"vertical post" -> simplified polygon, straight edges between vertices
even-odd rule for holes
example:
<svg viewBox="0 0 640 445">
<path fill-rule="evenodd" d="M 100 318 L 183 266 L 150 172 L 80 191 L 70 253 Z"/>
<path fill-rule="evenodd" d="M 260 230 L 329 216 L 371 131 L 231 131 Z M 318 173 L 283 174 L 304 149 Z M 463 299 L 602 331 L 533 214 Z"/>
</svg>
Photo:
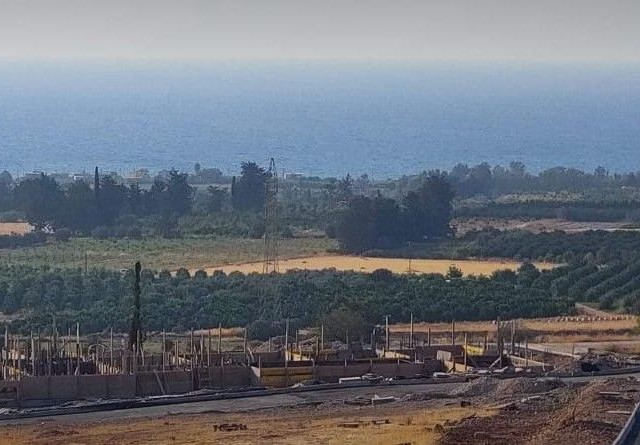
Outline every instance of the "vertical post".
<svg viewBox="0 0 640 445">
<path fill-rule="evenodd" d="M 500 317 L 497 317 L 496 325 L 497 329 L 497 348 L 499 356 L 499 365 L 502 369 L 503 363 L 503 357 L 502 359 L 503 351 L 502 345 L 501 330 L 501 324 Z"/>
<path fill-rule="evenodd" d="M 485 332 L 484 337 L 484 339 L 483 352 L 486 353 L 488 345 L 488 332 Z"/>
<path fill-rule="evenodd" d="M 31 352 L 30 356 L 31 360 L 31 367 L 32 365 L 31 373 L 33 376 L 37 375 L 36 368 L 35 344 L 35 340 L 33 335 L 33 331 L 31 331 L 30 334 L 30 344 Z"/>
<path fill-rule="evenodd" d="M 285 378 L 285 386 L 289 386 L 288 360 L 288 354 L 289 332 L 289 319 L 286 319 L 285 330 L 285 346 L 284 350 L 285 354 L 284 356 Z"/>
<path fill-rule="evenodd" d="M 72 368 L 73 362 L 73 351 L 71 331 L 71 327 L 68 327 L 68 331 L 67 342 L 68 346 L 67 357 L 67 375 L 71 375 Z M 47 349 L 47 354 L 49 362 L 51 359 L 50 348 L 50 344 Z M 51 375 L 51 371 L 49 369 L 49 375 Z"/>
<path fill-rule="evenodd" d="M 409 348 L 412 349 L 414 348 L 414 325 L 413 312 L 411 312 L 410 319 L 410 331 Z"/>
<path fill-rule="evenodd" d="M 40 375 L 41 373 L 41 366 L 42 362 L 41 357 L 41 339 L 40 330 L 37 331 L 36 346 L 36 354 L 35 356 L 37 364 L 37 368 L 36 375 Z"/>
<path fill-rule="evenodd" d="M 17 337 L 17 379 L 21 381 L 22 375 L 22 368 L 21 370 L 22 364 L 22 360 L 21 355 L 22 357 L 21 350 L 21 344 L 20 337 Z"/>
<path fill-rule="evenodd" d="M 525 337 L 525 368 L 528 367 L 529 352 L 528 343 L 528 337 Z"/>
<path fill-rule="evenodd" d="M 511 320 L 511 334 L 510 354 L 512 354 L 512 356 L 515 352 L 515 320 Z"/>
<path fill-rule="evenodd" d="M 465 332 L 464 335 L 464 369 L 466 373 L 467 361 L 467 350 L 468 342 L 467 344 L 468 339 L 467 336 L 467 332 Z"/>
<path fill-rule="evenodd" d="M 243 331 L 243 351 L 246 356 L 247 353 L 247 328 L 245 327 Z"/>
<path fill-rule="evenodd" d="M 451 344 L 454 345 L 455 345 L 455 334 L 456 336 L 455 327 L 455 320 L 452 320 L 451 327 Z"/>
<path fill-rule="evenodd" d="M 80 375 L 80 352 L 81 354 L 80 347 L 80 330 L 79 323 L 76 323 L 76 346 L 77 364 L 76 375 Z"/>
<path fill-rule="evenodd" d="M 208 339 L 207 358 L 207 366 L 210 367 L 211 365 L 211 329 L 208 329 L 207 332 Z"/>
<path fill-rule="evenodd" d="M 218 332 L 218 354 L 221 354 L 222 350 L 222 330 L 221 323 L 219 323 Z"/>
<path fill-rule="evenodd" d="M 288 347 L 289 325 L 289 321 L 287 318 L 285 326 L 285 336 L 284 355 L 284 359 L 285 369 L 288 365 Z"/>
<path fill-rule="evenodd" d="M 5 326 L 4 347 L 4 349 L 2 358 L 3 372 L 3 376 L 2 374 L 3 379 L 7 379 L 8 378 L 7 371 L 9 360 L 9 347 L 8 330 L 8 326 Z"/>
<path fill-rule="evenodd" d="M 136 330 L 136 337 L 135 358 L 135 369 L 137 374 L 138 368 L 138 359 L 140 354 L 141 356 L 141 350 L 140 339 L 141 335 L 140 330 Z"/>
<path fill-rule="evenodd" d="M 53 371 L 53 364 L 51 363 L 53 359 L 53 354 L 51 350 L 53 343 L 53 336 L 51 335 L 49 336 L 49 340 L 47 343 L 47 362 L 48 366 L 47 367 L 48 375 L 52 375 Z M 69 340 L 71 340 L 71 336 L 69 336 Z M 68 329 L 71 330 L 71 328 Z M 71 373 L 71 371 L 68 372 Z"/>
<path fill-rule="evenodd" d="M 205 344 L 204 340 L 204 336 L 202 333 L 200 336 L 200 344 L 199 357 L 198 364 L 200 368 L 204 365 Z"/>
<path fill-rule="evenodd" d="M 385 352 L 388 351 L 389 351 L 390 343 L 389 329 L 389 325 L 388 320 L 389 322 L 389 317 L 387 314 L 385 317 Z"/>
<path fill-rule="evenodd" d="M 108 374 L 112 374 L 113 370 L 114 363 L 113 360 L 113 329 L 111 326 L 110 331 L 110 344 L 109 342 L 110 353 L 109 364 L 110 368 Z"/>
<path fill-rule="evenodd" d="M 162 372 L 165 373 L 166 371 L 166 334 L 164 328 L 162 331 Z"/>
<path fill-rule="evenodd" d="M 324 324 L 321 324 L 321 330 L 320 345 L 320 349 L 321 351 L 324 350 Z"/>
<path fill-rule="evenodd" d="M 375 328 L 374 328 L 371 333 L 371 336 L 370 341 L 372 354 L 376 351 L 375 338 Z"/>
<path fill-rule="evenodd" d="M 195 359 L 194 350 L 194 338 L 193 327 L 190 331 L 190 369 L 192 373 L 194 369 L 194 357 Z"/>
</svg>

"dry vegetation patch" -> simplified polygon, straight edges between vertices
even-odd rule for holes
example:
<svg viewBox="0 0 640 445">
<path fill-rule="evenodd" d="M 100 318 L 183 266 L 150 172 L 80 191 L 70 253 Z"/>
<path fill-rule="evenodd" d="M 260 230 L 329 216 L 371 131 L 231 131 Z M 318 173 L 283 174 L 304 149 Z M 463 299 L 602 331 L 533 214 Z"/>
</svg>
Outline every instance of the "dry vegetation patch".
<svg viewBox="0 0 640 445">
<path fill-rule="evenodd" d="M 33 228 L 30 224 L 22 222 L 0 222 L 0 235 L 23 235 L 26 233 L 31 232 Z"/>
<path fill-rule="evenodd" d="M 450 267 L 455 267 L 459 269 L 466 275 L 489 275 L 498 270 L 515 270 L 520 267 L 521 263 L 516 261 L 484 260 L 441 260 L 365 257 L 345 255 L 335 255 L 331 256 L 320 256 L 297 258 L 279 261 L 279 271 L 284 272 L 291 270 L 319 270 L 333 268 L 341 271 L 372 272 L 378 269 L 387 269 L 395 273 L 435 273 L 446 274 Z M 206 269 L 209 273 L 219 269 L 226 273 L 239 272 L 247 274 L 252 273 L 262 273 L 263 262 L 249 262 L 224 266 L 211 267 Z M 535 263 L 535 266 L 541 269 L 550 269 L 556 265 L 549 263 Z"/>
<path fill-rule="evenodd" d="M 260 412 L 227 414 L 214 413 L 197 415 L 181 415 L 150 419 L 110 421 L 81 424 L 46 423 L 36 426 L 32 425 L 3 427 L 3 434 L 0 438 L 0 445 L 66 445 L 70 444 L 113 445 L 133 445 L 153 443 L 158 445 L 261 444 L 361 444 L 366 445 L 410 443 L 424 445 L 435 444 L 440 436 L 438 425 L 447 424 L 473 415 L 482 416 L 490 415 L 494 411 L 468 407 L 423 408 L 415 404 L 401 406 L 395 404 L 386 406 L 358 408 L 337 406 L 306 407 L 291 409 L 278 409 Z"/>
</svg>

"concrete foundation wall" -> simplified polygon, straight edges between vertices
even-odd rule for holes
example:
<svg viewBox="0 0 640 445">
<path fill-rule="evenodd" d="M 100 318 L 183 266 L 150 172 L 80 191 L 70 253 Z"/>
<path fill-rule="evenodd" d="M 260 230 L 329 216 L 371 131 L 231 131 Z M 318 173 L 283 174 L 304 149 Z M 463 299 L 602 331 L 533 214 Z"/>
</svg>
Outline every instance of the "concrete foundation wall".
<svg viewBox="0 0 640 445">
<path fill-rule="evenodd" d="M 441 363 L 435 360 L 421 363 L 367 361 L 344 364 L 316 364 L 314 367 L 313 362 L 291 362 L 291 366 L 249 367 L 238 365 L 231 365 L 200 370 L 194 374 L 190 371 L 145 372 L 134 375 L 97 375 L 24 377 L 18 382 L 0 381 L 0 399 L 24 401 L 66 401 L 86 399 L 113 398 L 132 398 L 136 396 L 152 396 L 166 394 L 182 394 L 201 388 L 227 388 L 256 386 L 279 387 L 289 386 L 302 381 L 315 379 L 335 384 L 341 377 L 358 377 L 368 373 L 372 373 L 388 377 L 411 377 L 418 374 L 426 374 L 440 370 Z"/>
<path fill-rule="evenodd" d="M 135 397 L 136 384 L 134 375 L 110 375 L 105 377 L 107 377 L 108 397 L 115 398 L 130 398 Z"/>
<path fill-rule="evenodd" d="M 104 398 L 106 393 L 108 396 L 109 390 L 109 385 L 108 383 L 109 379 L 107 375 L 88 375 L 84 376 L 83 375 L 81 380 L 76 382 L 77 386 L 77 397 L 81 399 L 93 399 Z"/>
<path fill-rule="evenodd" d="M 19 398 L 22 400 L 29 400 L 50 399 L 50 379 L 47 377 L 23 377 L 19 383 L 20 390 L 19 391 Z"/>
<path fill-rule="evenodd" d="M 17 400 L 18 396 L 19 386 L 19 382 L 13 381 L 8 381 L 0 380 L 0 401 L 4 402 Z"/>
<path fill-rule="evenodd" d="M 330 383 L 337 383 L 340 377 L 358 377 L 370 372 L 370 363 L 357 363 L 355 364 L 350 364 L 346 366 L 342 365 L 328 365 L 316 366 L 315 371 L 315 375 L 317 379 Z"/>
<path fill-rule="evenodd" d="M 293 366 L 288 368 L 282 367 L 258 368 L 255 367 L 251 370 L 255 377 L 252 381 L 257 381 L 260 385 L 268 387 L 286 387 L 300 382 L 314 379 L 314 366 Z"/>
<path fill-rule="evenodd" d="M 209 368 L 207 376 L 203 376 L 202 381 L 208 377 L 208 382 L 207 387 L 212 388 L 241 387 L 246 387 L 251 386 L 251 372 L 249 367 L 237 365 L 230 365 L 221 367 Z"/>
<path fill-rule="evenodd" d="M 84 399 L 115 398 L 130 398 L 135 396 L 135 380 L 133 375 L 82 375 L 80 376 L 23 377 L 20 382 L 11 382 L 19 385 L 19 399 L 23 401 L 38 400 L 57 400 L 62 401 Z"/>
<path fill-rule="evenodd" d="M 189 392 L 197 388 L 193 387 L 192 373 L 189 371 L 172 371 L 170 372 L 165 372 L 164 375 L 158 374 L 164 386 L 164 388 L 167 394 L 179 394 Z M 150 385 L 150 395 L 159 394 L 159 388 L 156 375 L 152 374 L 145 375 L 145 379 L 155 382 Z"/>
</svg>

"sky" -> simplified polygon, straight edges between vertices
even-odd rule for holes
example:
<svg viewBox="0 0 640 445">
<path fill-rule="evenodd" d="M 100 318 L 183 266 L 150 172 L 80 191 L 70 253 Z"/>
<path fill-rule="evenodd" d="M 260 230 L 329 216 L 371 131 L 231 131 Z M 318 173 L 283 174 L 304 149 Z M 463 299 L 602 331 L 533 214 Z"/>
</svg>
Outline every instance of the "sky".
<svg viewBox="0 0 640 445">
<path fill-rule="evenodd" d="M 203 60 L 324 59 L 384 60 L 389 59 L 475 61 L 492 60 L 539 61 L 640 62 L 640 0 L 305 0 L 0 0 L 0 59 L 132 59 L 136 60 L 177 59 Z"/>
</svg>

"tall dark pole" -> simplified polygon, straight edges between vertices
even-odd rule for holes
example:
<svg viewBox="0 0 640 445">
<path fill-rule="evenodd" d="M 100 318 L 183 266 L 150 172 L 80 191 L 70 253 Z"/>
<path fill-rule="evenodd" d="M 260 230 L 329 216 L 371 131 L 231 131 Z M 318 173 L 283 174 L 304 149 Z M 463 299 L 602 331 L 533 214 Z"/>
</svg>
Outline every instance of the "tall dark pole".
<svg viewBox="0 0 640 445">
<path fill-rule="evenodd" d="M 101 205 L 100 188 L 100 184 L 99 171 L 96 165 L 94 176 L 94 198 L 96 209 L 95 217 L 100 224 L 102 223 L 100 216 L 101 216 Z"/>
<path fill-rule="evenodd" d="M 141 266 L 140 262 L 136 262 L 135 265 L 134 299 L 134 309 L 131 328 L 129 335 L 129 351 L 136 351 L 140 349 L 138 338 L 141 329 L 140 312 L 140 304 L 141 306 L 140 297 L 141 293 L 140 282 Z"/>
</svg>

